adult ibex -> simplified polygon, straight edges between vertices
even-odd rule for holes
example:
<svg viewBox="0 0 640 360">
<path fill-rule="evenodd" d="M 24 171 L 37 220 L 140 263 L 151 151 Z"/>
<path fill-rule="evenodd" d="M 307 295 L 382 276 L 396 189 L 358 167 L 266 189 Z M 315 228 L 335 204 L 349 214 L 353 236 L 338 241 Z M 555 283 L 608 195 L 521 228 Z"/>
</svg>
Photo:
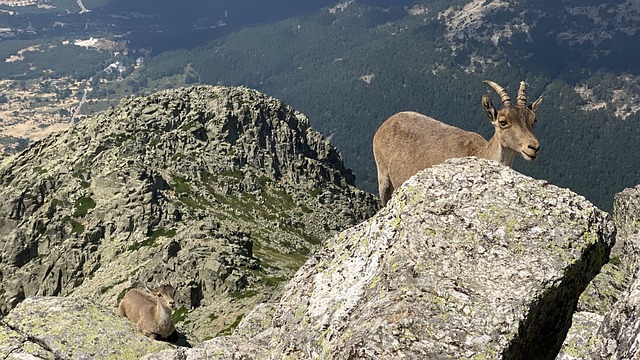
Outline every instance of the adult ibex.
<svg viewBox="0 0 640 360">
<path fill-rule="evenodd" d="M 492 81 L 483 81 L 496 91 L 501 99 L 502 107 L 498 112 L 487 94 L 482 96 L 482 105 L 485 113 L 496 130 L 493 136 L 488 142 L 479 134 L 463 130 L 415 112 L 400 112 L 387 119 L 378 129 L 373 140 L 373 151 L 377 168 L 379 191 L 383 206 L 389 201 L 394 190 L 410 177 L 421 170 L 451 158 L 471 156 L 497 161 L 511 167 L 516 155 L 520 154 L 525 160 L 533 160 L 539 155 L 540 145 L 532 130 L 536 120 L 535 111 L 541 102 L 542 96 L 527 107 L 526 83 L 521 81 L 515 106 L 504 88 Z"/>
<path fill-rule="evenodd" d="M 175 306 L 174 298 L 176 289 L 170 285 L 159 285 L 152 289 L 147 288 L 147 292 L 137 289 L 132 289 L 126 293 L 119 305 L 119 314 L 131 320 L 142 334 L 155 340 L 162 339 L 166 339 L 176 331 L 171 319 L 172 310 Z"/>
</svg>

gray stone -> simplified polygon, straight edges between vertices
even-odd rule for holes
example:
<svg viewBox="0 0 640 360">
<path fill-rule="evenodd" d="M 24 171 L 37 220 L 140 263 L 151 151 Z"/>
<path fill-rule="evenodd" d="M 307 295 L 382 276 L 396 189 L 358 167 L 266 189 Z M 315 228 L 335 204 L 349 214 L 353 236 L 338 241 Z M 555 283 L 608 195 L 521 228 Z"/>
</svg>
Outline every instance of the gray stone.
<svg viewBox="0 0 640 360">
<path fill-rule="evenodd" d="M 616 194 L 614 201 L 613 218 L 616 228 L 616 244 L 612 250 L 611 259 L 589 285 L 580 298 L 577 310 L 573 317 L 573 323 L 557 359 L 562 360 L 593 358 L 629 358 L 629 336 L 636 336 L 629 329 L 623 330 L 626 323 L 633 322 L 625 314 L 631 311 L 629 307 L 629 294 L 625 292 L 634 278 L 634 272 L 637 272 L 638 250 L 638 235 L 640 231 L 640 186 L 633 189 L 626 189 L 620 193 Z M 618 349 L 618 342 L 626 344 L 627 350 Z M 627 297 L 626 302 L 619 302 L 623 295 Z"/>
<path fill-rule="evenodd" d="M 132 323 L 109 310 L 86 300 L 60 298 L 56 297 L 32 297 L 22 302 L 2 321 L 0 336 L 0 356 L 4 359 L 136 359 L 148 353 L 173 348 L 168 343 L 151 340 L 137 332 Z"/>
<path fill-rule="evenodd" d="M 340 359 L 355 358 L 424 359 L 429 358 L 552 359 L 558 352 L 567 332 L 580 295 L 608 258 L 613 242 L 614 229 L 608 215 L 574 193 L 522 175 L 497 163 L 475 159 L 457 159 L 424 171 L 407 181 L 385 208 L 372 218 L 329 239 L 323 248 L 309 259 L 287 286 L 281 300 L 246 316 L 233 336 L 214 339 L 212 352 L 205 352 L 208 341 L 199 348 L 179 353 L 165 352 L 158 359 L 203 359 L 225 349 L 224 344 L 229 341 L 236 357 L 250 359 L 256 346 L 261 359 Z M 245 343 L 247 348 L 234 346 Z"/>
<path fill-rule="evenodd" d="M 592 358 L 609 359 L 634 359 L 640 357 L 639 343 L 640 330 L 640 271 L 638 267 L 640 243 L 640 185 L 634 188 L 625 190 L 615 196 L 614 207 L 614 217 L 618 233 L 616 251 L 619 265 L 624 276 L 623 282 L 625 286 L 619 300 L 609 308 L 596 335 L 592 338 Z"/>
</svg>

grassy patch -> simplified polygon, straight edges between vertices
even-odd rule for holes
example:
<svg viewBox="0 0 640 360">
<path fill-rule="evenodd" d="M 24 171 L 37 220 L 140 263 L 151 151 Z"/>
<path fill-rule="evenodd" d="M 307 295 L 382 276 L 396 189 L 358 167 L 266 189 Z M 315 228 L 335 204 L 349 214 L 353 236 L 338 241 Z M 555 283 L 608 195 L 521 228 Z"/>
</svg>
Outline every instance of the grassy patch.
<svg viewBox="0 0 640 360">
<path fill-rule="evenodd" d="M 621 264 L 621 260 L 619 256 L 614 256 L 610 258 L 609 262 L 613 265 L 617 266 L 618 268 Z"/>
<path fill-rule="evenodd" d="M 267 285 L 268 286 L 276 286 L 283 282 L 287 281 L 288 279 L 284 277 L 275 277 L 265 276 L 261 278 L 263 284 Z"/>
<path fill-rule="evenodd" d="M 143 247 L 155 247 L 159 245 L 155 241 L 160 237 L 173 238 L 176 234 L 176 229 L 171 229 L 167 230 L 162 228 L 159 228 L 152 232 L 148 239 L 142 241 L 136 242 L 129 246 L 127 250 L 130 251 L 136 251 Z"/>
<path fill-rule="evenodd" d="M 322 194 L 322 190 L 318 188 L 314 188 L 308 193 L 313 197 L 317 197 Z"/>
<path fill-rule="evenodd" d="M 220 331 L 217 336 L 224 335 L 231 335 L 235 329 L 239 324 L 243 318 L 244 316 L 244 314 L 236 317 L 235 321 L 229 326 L 226 328 Z"/>
<path fill-rule="evenodd" d="M 72 229 L 71 228 L 71 233 L 75 233 L 79 235 L 83 233 L 85 229 L 84 225 L 68 216 L 63 217 L 63 222 L 67 222 L 71 225 Z"/>
<path fill-rule="evenodd" d="M 99 294 L 104 294 L 111 289 L 116 286 L 125 282 L 127 280 L 121 280 L 117 282 L 107 286 L 101 287 L 99 291 L 101 293 Z"/>
<path fill-rule="evenodd" d="M 40 220 L 36 220 L 35 227 L 36 232 L 39 234 L 44 234 L 46 231 L 46 225 Z"/>
<path fill-rule="evenodd" d="M 52 199 L 49 206 L 47 210 L 47 218 L 51 219 L 56 212 L 59 207 L 65 204 L 64 203 L 62 200 L 54 199 L 56 198 Z"/>
<path fill-rule="evenodd" d="M 172 174 L 173 185 L 173 189 L 176 194 L 176 195 L 185 194 L 189 194 L 193 191 L 192 190 L 188 182 L 187 182 L 185 178 L 179 176 L 173 175 Z"/>
<path fill-rule="evenodd" d="M 76 201 L 74 207 L 74 211 L 73 216 L 76 217 L 81 217 L 86 215 L 89 209 L 95 208 L 96 204 L 94 200 L 92 198 L 88 197 L 82 197 Z"/>
<path fill-rule="evenodd" d="M 238 300 L 248 298 L 255 296 L 259 294 L 259 292 L 255 290 L 247 290 L 243 291 L 235 291 L 229 294 L 234 299 Z"/>
<path fill-rule="evenodd" d="M 229 177 L 241 180 L 244 179 L 244 173 L 240 171 L 231 171 L 227 170 L 220 173 L 220 176 L 227 177 Z"/>
<path fill-rule="evenodd" d="M 156 238 L 151 238 L 151 237 L 143 241 L 137 242 L 136 242 L 129 246 L 127 250 L 130 251 L 136 251 L 143 247 L 149 246 L 150 247 L 154 247 L 158 246 L 155 242 Z"/>
<path fill-rule="evenodd" d="M 154 240 L 160 237 L 162 237 L 173 238 L 176 234 L 176 230 L 174 229 L 170 229 L 168 230 L 161 228 L 154 230 L 150 237 L 150 239 Z"/>
<path fill-rule="evenodd" d="M 178 200 L 188 207 L 193 209 L 197 209 L 204 210 L 212 206 L 211 202 L 204 197 L 205 196 L 197 195 L 195 197 L 183 195 L 184 196 L 180 196 Z"/>
<path fill-rule="evenodd" d="M 184 307 L 180 307 L 173 312 L 172 316 L 172 320 L 174 324 L 184 321 L 187 317 L 188 311 L 189 310 Z"/>
<path fill-rule="evenodd" d="M 262 187 L 264 187 L 268 184 L 272 183 L 273 181 L 274 180 L 269 177 L 264 175 L 261 175 L 258 179 L 258 181 Z"/>
</svg>

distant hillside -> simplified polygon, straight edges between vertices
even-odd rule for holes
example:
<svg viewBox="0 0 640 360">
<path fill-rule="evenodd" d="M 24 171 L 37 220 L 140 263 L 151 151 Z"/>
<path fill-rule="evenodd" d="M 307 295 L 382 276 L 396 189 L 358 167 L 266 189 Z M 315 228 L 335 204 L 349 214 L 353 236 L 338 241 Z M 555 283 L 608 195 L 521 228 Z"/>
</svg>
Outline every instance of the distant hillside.
<svg viewBox="0 0 640 360">
<path fill-rule="evenodd" d="M 198 87 L 161 92 L 147 97 L 126 99 L 118 106 L 35 143 L 19 155 L 4 160 L 0 167 L 0 237 L 4 244 L 0 250 L 0 316 L 5 314 L 24 298 L 34 295 L 84 296 L 113 309 L 128 289 L 167 280 L 178 287 L 176 320 L 178 328 L 201 339 L 230 331 L 253 305 L 278 295 L 281 287 L 327 236 L 372 216 L 378 207 L 377 198 L 354 187 L 352 171 L 344 167 L 341 154 L 310 126 L 306 117 L 278 100 L 246 88 Z"/>
<path fill-rule="evenodd" d="M 251 86 L 284 99 L 309 115 L 315 127 L 330 137 L 333 143 L 344 152 L 346 163 L 356 171 L 358 186 L 376 193 L 376 177 L 370 143 L 377 126 L 389 115 L 402 110 L 416 110 L 489 137 L 491 129 L 480 109 L 480 98 L 487 89 L 480 81 L 491 78 L 514 93 L 520 80 L 528 81 L 531 97 L 545 94 L 536 131 L 542 143 L 542 154 L 534 164 L 516 160 L 516 168 L 525 173 L 571 189 L 584 195 L 604 209 L 609 209 L 615 192 L 640 181 L 640 157 L 620 155 L 640 152 L 640 126 L 637 103 L 640 96 L 640 66 L 636 61 L 640 46 L 628 46 L 637 43 L 640 21 L 638 1 L 562 1 L 458 1 L 412 1 L 398 5 L 385 1 L 350 1 L 322 9 L 310 15 L 244 29 L 200 49 L 184 52 L 162 54 L 150 60 L 140 76 L 146 79 L 155 79 L 174 74 L 185 74 L 196 82 Z"/>
<path fill-rule="evenodd" d="M 53 1 L 54 9 L 21 8 L 19 14 L 0 13 L 11 31 L 1 33 L 0 59 L 23 59 L 4 63 L 0 75 L 0 94 L 8 101 L 0 104 L 0 144 L 13 153 L 54 125 L 66 124 L 81 102 L 80 118 L 111 107 L 124 97 L 195 84 L 246 85 L 282 99 L 309 115 L 313 126 L 327 136 L 344 154 L 346 165 L 355 170 L 357 186 L 377 193 L 377 182 L 371 147 L 372 135 L 385 118 L 401 110 L 416 110 L 488 137 L 492 131 L 481 110 L 480 99 L 487 90 L 481 80 L 495 80 L 513 93 L 521 80 L 528 81 L 531 98 L 544 94 L 536 131 L 542 143 L 542 154 L 534 164 L 516 160 L 515 169 L 580 193 L 604 209 L 610 210 L 613 194 L 640 181 L 640 157 L 621 155 L 638 153 L 640 87 L 639 0 L 567 0 L 563 1 L 501 0 L 315 0 L 306 2 L 283 0 L 267 2 L 255 0 L 202 2 L 185 6 L 174 1 L 85 0 L 92 12 L 79 14 L 77 5 Z M 74 41 L 92 37 L 127 44 L 126 50 L 112 53 L 74 45 Z M 124 71 L 107 74 L 103 70 L 118 60 Z M 81 103 L 86 90 L 88 101 Z"/>
</svg>

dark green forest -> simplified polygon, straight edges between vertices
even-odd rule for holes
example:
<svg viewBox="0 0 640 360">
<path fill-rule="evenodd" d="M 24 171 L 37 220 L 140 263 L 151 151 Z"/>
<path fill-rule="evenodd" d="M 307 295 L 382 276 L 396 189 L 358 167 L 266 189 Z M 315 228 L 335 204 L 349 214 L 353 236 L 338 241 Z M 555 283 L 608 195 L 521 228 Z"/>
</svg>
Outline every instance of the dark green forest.
<svg viewBox="0 0 640 360">
<path fill-rule="evenodd" d="M 98 85 L 106 76 L 101 69 L 117 59 L 129 67 L 141 53 L 133 51 L 129 58 L 114 58 L 107 53 L 62 45 L 56 35 L 61 29 L 43 20 L 51 34 L 44 39 L 6 39 L 0 55 L 6 57 L 37 41 L 50 50 L 45 53 L 29 53 L 29 62 L 6 63 L 0 70 L 4 78 L 21 80 L 46 70 L 80 79 L 93 78 L 94 91 L 88 97 L 98 99 L 146 93 L 160 88 L 158 84 L 178 85 L 203 84 L 241 85 L 253 88 L 287 102 L 310 118 L 312 126 L 326 135 L 344 154 L 347 166 L 355 170 L 358 186 L 377 194 L 377 178 L 370 142 L 378 126 L 391 115 L 402 110 L 415 110 L 461 128 L 478 132 L 488 139 L 493 131 L 481 108 L 481 96 L 488 92 L 497 105 L 498 97 L 481 82 L 486 79 L 498 82 L 514 96 L 521 79 L 527 82 L 530 100 L 544 95 L 535 131 L 541 143 L 541 155 L 534 163 L 516 159 L 515 170 L 582 194 L 603 209 L 610 210 L 614 193 L 640 183 L 640 114 L 636 112 L 624 117 L 615 116 L 614 97 L 622 91 L 632 93 L 626 100 L 636 105 L 640 102 L 640 37 L 629 31 L 630 24 L 620 24 L 611 8 L 625 1 L 569 1 L 523 1 L 486 13 L 486 22 L 460 31 L 451 38 L 447 22 L 455 11 L 462 9 L 469 0 L 401 0 L 389 5 L 389 0 L 358 0 L 341 9 L 328 10 L 336 1 L 315 0 L 288 7 L 290 0 L 253 9 L 242 18 L 224 18 L 225 10 L 237 14 L 249 0 L 169 7 L 146 19 L 112 15 L 151 9 L 154 1 L 94 0 L 102 5 L 91 14 L 103 20 L 94 22 L 72 21 L 74 14 L 59 15 L 71 24 L 65 31 L 80 34 L 88 25 L 95 32 L 105 31 L 107 21 L 119 21 L 114 28 L 132 29 L 127 39 L 132 48 L 154 48 L 144 66 L 111 85 Z M 565 6 L 599 5 L 601 24 L 595 24 L 582 13 L 567 14 Z M 576 90 L 577 86 L 588 88 L 596 99 L 607 102 L 608 106 L 589 111 L 582 109 L 588 102 Z M 507 37 L 487 41 L 497 32 L 509 27 L 517 29 Z M 567 34 L 583 34 L 594 41 L 573 42 Z M 228 25 L 213 28 L 209 25 L 224 19 Z M 150 23 L 167 25 L 155 33 Z M 174 12 L 180 21 L 170 22 Z M 618 25 L 627 27 L 625 31 L 616 31 Z M 536 26 L 522 27 L 518 21 Z M 28 69 L 29 64 L 46 64 Z"/>
<path fill-rule="evenodd" d="M 520 80 L 527 80 L 530 100 L 544 94 L 544 100 L 539 110 L 536 132 L 542 144 L 542 153 L 538 160 L 528 163 L 519 158 L 514 167 L 521 172 L 582 194 L 601 208 L 610 210 L 614 193 L 640 182 L 640 117 L 638 113 L 623 120 L 616 117 L 608 110 L 585 111 L 580 108 L 586 103 L 574 90 L 576 85 L 588 83 L 605 95 L 618 85 L 616 73 L 638 74 L 640 69 L 633 60 L 638 54 L 615 54 L 626 39 L 613 39 L 606 45 L 612 48 L 611 57 L 592 57 L 594 48 L 586 45 L 576 48 L 557 42 L 554 31 L 562 26 L 561 20 L 545 19 L 548 23 L 528 35 L 532 40 L 514 36 L 510 43 L 491 44 L 465 39 L 455 54 L 444 37 L 445 27 L 438 17 L 440 11 L 450 6 L 452 2 L 430 2 L 427 16 L 410 16 L 404 7 L 380 8 L 363 4 L 350 6 L 343 12 L 320 11 L 306 17 L 296 17 L 270 24 L 247 28 L 197 49 L 164 53 L 151 59 L 142 76 L 152 79 L 183 72 L 189 64 L 203 84 L 247 85 L 283 100 L 310 117 L 313 126 L 331 138 L 333 143 L 343 152 L 347 165 L 355 170 L 358 185 L 371 192 L 377 192 L 377 180 L 370 142 L 378 126 L 393 113 L 404 110 L 415 110 L 468 130 L 478 132 L 487 138 L 492 135 L 492 128 L 481 111 L 480 98 L 488 90 L 481 80 L 491 79 L 501 84 L 514 95 Z M 491 63 L 471 68 L 471 55 L 491 59 Z M 373 80 L 368 84 L 359 77 L 373 74 Z M 640 52 L 640 46 L 636 48 L 624 51 Z"/>
</svg>

